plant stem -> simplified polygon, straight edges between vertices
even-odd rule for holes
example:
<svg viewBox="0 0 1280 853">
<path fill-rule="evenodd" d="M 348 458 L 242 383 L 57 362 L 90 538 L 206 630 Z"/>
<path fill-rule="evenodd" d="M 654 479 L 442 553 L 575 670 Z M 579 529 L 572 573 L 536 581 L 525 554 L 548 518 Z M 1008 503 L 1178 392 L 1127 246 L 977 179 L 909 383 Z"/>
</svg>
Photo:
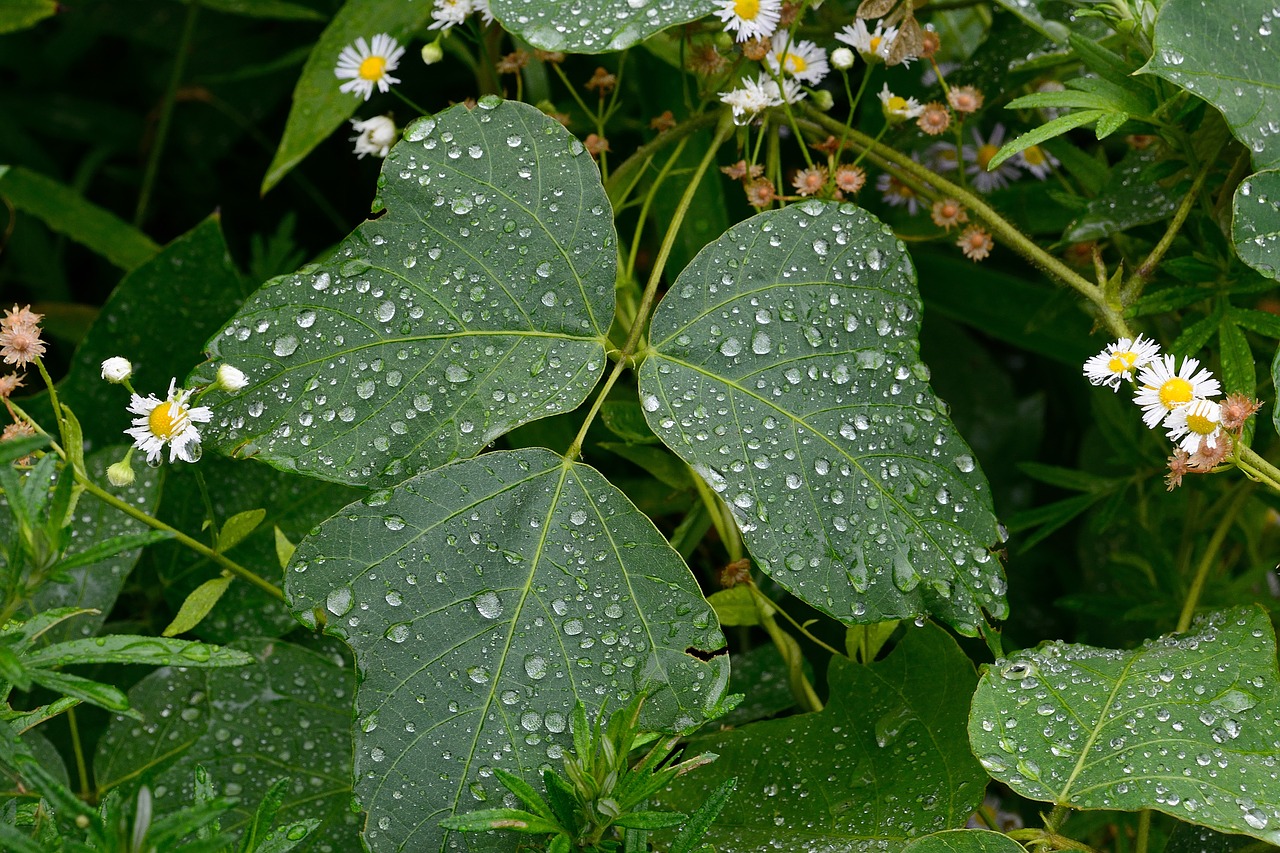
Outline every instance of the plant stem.
<svg viewBox="0 0 1280 853">
<path fill-rule="evenodd" d="M 752 582 L 749 586 L 761 625 L 774 643 L 787 666 L 793 695 L 804 710 L 810 712 L 822 711 L 823 704 L 803 671 L 802 665 L 803 659 L 795 639 L 779 627 L 772 614 L 776 609 Z"/>
<path fill-rule="evenodd" d="M 828 132 L 844 134 L 857 147 L 864 150 L 873 149 L 875 154 L 897 169 L 933 186 L 939 191 L 959 201 L 987 224 L 999 239 L 1027 260 L 1093 303 L 1099 315 L 1098 320 L 1116 337 L 1133 337 L 1132 333 L 1117 307 L 1109 304 L 1100 288 L 1077 273 L 1059 259 L 1044 250 L 1005 219 L 976 195 L 891 148 L 856 130 L 849 129 L 820 111 L 806 105 L 802 105 L 808 117 Z"/>
<path fill-rule="evenodd" d="M 68 708 L 66 712 L 67 722 L 70 734 L 80 788 L 80 798 L 87 798 L 91 791 L 88 771 L 76 716 L 74 708 Z"/>
<path fill-rule="evenodd" d="M 1243 443 L 1237 442 L 1234 449 L 1235 460 L 1238 467 L 1252 478 L 1270 487 L 1273 491 L 1280 492 L 1280 470 Z"/>
<path fill-rule="evenodd" d="M 431 115 L 430 111 L 426 110 L 402 93 L 399 88 L 391 87 L 391 93 L 421 116 Z"/>
<path fill-rule="evenodd" d="M 1223 542 L 1250 492 L 1247 483 L 1241 483 L 1238 493 L 1223 512 L 1198 565 L 1177 623 L 1175 632 L 1183 632 L 1189 628 L 1209 571 L 1216 561 Z"/>
<path fill-rule="evenodd" d="M 656 196 L 658 190 L 683 152 L 688 140 L 681 140 L 672 154 L 660 170 L 644 199 L 640 211 L 635 236 L 629 251 L 625 273 L 625 279 L 629 282 L 633 278 L 636 260 L 645 222 L 648 216 L 651 205 Z"/>
<path fill-rule="evenodd" d="M 1200 194 L 1212 166 L 1212 159 L 1208 157 L 1194 178 L 1191 186 L 1179 205 L 1160 240 L 1129 278 L 1122 291 L 1124 298 L 1129 301 L 1136 299 L 1175 240 Z"/>
<path fill-rule="evenodd" d="M 616 210 L 620 205 L 625 195 L 620 198 L 615 197 L 619 188 L 633 186 L 636 180 L 631 174 L 644 168 L 652 157 L 660 150 L 697 132 L 716 125 L 719 115 L 717 111 L 709 111 L 695 116 L 658 135 L 655 139 L 641 146 L 613 171 L 604 185 L 607 193 Z"/>
<path fill-rule="evenodd" d="M 1136 839 L 1135 842 L 1135 853 L 1147 853 L 1148 848 L 1152 814 L 1151 809 L 1144 809 L 1139 814 Z"/>
<path fill-rule="evenodd" d="M 133 219 L 133 226 L 140 227 L 143 222 L 158 172 L 159 165 L 167 139 L 177 95 L 177 91 L 184 73 L 200 6 L 200 2 L 190 2 L 188 6 L 182 32 L 178 44 L 173 68 L 164 96 L 153 142 L 144 174 Z"/>
</svg>

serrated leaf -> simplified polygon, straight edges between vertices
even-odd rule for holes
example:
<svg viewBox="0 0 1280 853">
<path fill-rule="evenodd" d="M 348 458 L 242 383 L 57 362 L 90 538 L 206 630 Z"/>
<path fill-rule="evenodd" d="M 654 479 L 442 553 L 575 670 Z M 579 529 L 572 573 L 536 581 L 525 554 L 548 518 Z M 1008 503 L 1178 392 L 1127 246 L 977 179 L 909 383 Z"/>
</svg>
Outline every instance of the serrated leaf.
<svg viewBox="0 0 1280 853">
<path fill-rule="evenodd" d="M 852 625 L 932 613 L 968 634 L 976 632 L 984 608 L 997 615 L 1005 613 L 1003 570 L 986 549 L 998 539 L 986 480 L 927 383 L 929 372 L 918 356 L 919 301 L 912 264 L 901 243 L 880 222 L 855 206 L 806 202 L 746 219 L 697 255 L 659 305 L 651 325 L 651 351 L 640 370 L 639 388 L 651 428 L 720 494 L 737 518 L 746 544 L 759 566 L 800 599 Z"/>
<path fill-rule="evenodd" d="M 906 846 L 902 848 L 901 853 L 1025 853 L 1025 848 L 1005 834 L 988 830 L 974 829 L 956 829 L 936 833 L 910 841 Z"/>
<path fill-rule="evenodd" d="M 888 657 L 866 666 L 841 657 L 832 657 L 828 675 L 832 695 L 821 712 L 750 724 L 728 733 L 696 739 L 687 749 L 717 753 L 718 761 L 679 778 L 655 799 L 658 806 L 684 807 L 701 801 L 727 778 L 737 776 L 740 794 L 731 799 L 705 838 L 718 849 L 744 853 L 815 849 L 851 851 L 893 850 L 916 835 L 963 825 L 982 798 L 986 777 L 970 752 L 965 739 L 966 704 L 977 678 L 972 665 L 948 633 L 936 625 L 910 629 Z"/>
<path fill-rule="evenodd" d="M 386 484 L 476 453 L 493 439 L 523 423 L 575 408 L 585 399 L 604 367 L 608 325 L 612 322 L 616 257 L 611 211 L 593 159 L 559 123 L 526 104 L 485 99 L 474 111 L 459 105 L 412 125 L 384 162 L 380 195 L 386 214 L 363 224 L 338 247 L 329 261 L 268 282 L 208 345 L 210 352 L 246 371 L 250 386 L 233 398 L 210 394 L 217 413 L 206 442 L 308 475 L 350 484 Z"/>
<path fill-rule="evenodd" d="M 246 538 L 261 524 L 267 513 L 262 507 L 237 513 L 228 518 L 223 524 L 218 533 L 217 551 L 224 552 L 234 547 Z"/>
<path fill-rule="evenodd" d="M 1129 652 L 1056 642 L 997 661 L 983 675 L 973 701 L 969 732 L 972 748 L 989 773 L 1021 795 L 1074 808 L 1125 810 L 1152 809 L 1221 831 L 1246 834 L 1274 844 L 1280 840 L 1280 792 L 1276 787 L 1273 757 L 1280 734 L 1280 677 L 1277 673 L 1275 635 L 1266 612 L 1255 606 L 1214 613 L 1185 633 L 1167 635 Z"/>
<path fill-rule="evenodd" d="M 1232 232 L 1231 237 L 1235 250 L 1240 259 L 1263 275 L 1273 279 L 1280 279 L 1280 170 L 1267 170 L 1245 178 L 1236 189 L 1233 198 Z"/>
<path fill-rule="evenodd" d="M 614 0 L 583 0 L 567 5 L 557 0 L 490 0 L 489 8 L 507 31 L 544 50 L 578 53 L 600 53 L 625 49 L 666 28 L 696 20 L 711 13 L 716 7 L 711 0 L 648 0 L 642 3 L 630 2 L 624 5 Z"/>
<path fill-rule="evenodd" d="M 360 671 L 356 756 L 357 798 L 371 814 L 365 837 L 372 850 L 443 850 L 449 844 L 437 821 L 485 802 L 500 803 L 504 792 L 487 769 L 498 766 L 519 774 L 558 758 L 572 745 L 569 722 L 579 701 L 593 718 L 603 706 L 614 711 L 640 690 L 651 691 L 643 707 L 645 729 L 682 729 L 700 722 L 720 698 L 727 680 L 727 657 L 699 660 L 686 649 L 716 650 L 725 642 L 688 568 L 647 519 L 595 470 L 541 449 L 488 453 L 419 476 L 373 498 L 343 509 L 297 546 L 285 589 L 300 620 L 314 623 L 316 608 L 326 611 L 326 629 L 352 645 Z"/>
<path fill-rule="evenodd" d="M 232 576 L 224 575 L 207 581 L 188 594 L 174 618 L 161 634 L 165 637 L 173 637 L 192 630 L 204 619 L 225 593 L 232 580 Z"/>
<path fill-rule="evenodd" d="M 1220 110 L 1234 135 L 1251 150 L 1255 169 L 1263 169 L 1280 164 L 1280 147 L 1275 138 L 1275 129 L 1280 120 L 1280 64 L 1275 61 L 1272 31 L 1278 24 L 1273 0 L 1239 0 L 1229 3 L 1206 4 L 1200 0 L 1164 0 L 1155 22 L 1153 56 L 1139 72 L 1156 74 L 1192 92 Z"/>
<path fill-rule="evenodd" d="M 1038 145 L 1073 129 L 1094 122 L 1107 113 L 1099 110 L 1082 110 L 1060 116 L 1033 130 L 1023 134 L 1004 144 L 991 159 L 988 165 L 989 170 L 995 168 L 1012 156 L 1034 145 Z"/>
<path fill-rule="evenodd" d="M 1074 221 L 1066 230 L 1062 238 L 1070 243 L 1101 239 L 1136 226 L 1162 221 L 1173 213 L 1179 202 L 1179 197 L 1160 184 L 1143 181 L 1140 176 L 1156 156 L 1155 152 L 1134 150 L 1113 167 L 1111 179 L 1101 193 L 1090 200 L 1085 213 Z"/>
<path fill-rule="evenodd" d="M 355 685 L 354 671 L 327 655 L 279 641 L 255 639 L 234 644 L 257 659 L 249 668 L 217 670 L 162 669 L 146 677 L 129 692 L 131 704 L 147 713 L 144 722 L 114 719 L 100 741 L 93 767 L 101 791 L 111 790 L 144 774 L 150 783 L 158 815 L 175 810 L 193 802 L 197 766 L 204 766 L 213 785 L 223 795 L 239 797 L 240 803 L 222 817 L 221 838 L 238 833 L 253 820 L 255 809 L 272 784 L 287 775 L 291 780 L 278 820 L 292 822 L 313 818 L 323 822 L 319 833 L 334 850 L 359 850 L 358 827 L 361 817 L 351 811 L 351 699 Z"/>
</svg>

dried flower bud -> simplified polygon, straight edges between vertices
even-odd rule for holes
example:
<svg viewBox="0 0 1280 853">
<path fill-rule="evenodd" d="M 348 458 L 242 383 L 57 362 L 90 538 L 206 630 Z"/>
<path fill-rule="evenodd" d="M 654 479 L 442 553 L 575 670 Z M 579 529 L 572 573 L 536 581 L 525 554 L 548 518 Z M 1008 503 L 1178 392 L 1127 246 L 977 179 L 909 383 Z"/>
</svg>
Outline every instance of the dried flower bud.
<svg viewBox="0 0 1280 853">
<path fill-rule="evenodd" d="M 1237 433 L 1244 425 L 1246 421 L 1262 407 L 1262 402 L 1250 398 L 1246 395 L 1239 393 L 1231 393 L 1221 404 L 1221 415 L 1220 422 L 1223 429 Z"/>
</svg>

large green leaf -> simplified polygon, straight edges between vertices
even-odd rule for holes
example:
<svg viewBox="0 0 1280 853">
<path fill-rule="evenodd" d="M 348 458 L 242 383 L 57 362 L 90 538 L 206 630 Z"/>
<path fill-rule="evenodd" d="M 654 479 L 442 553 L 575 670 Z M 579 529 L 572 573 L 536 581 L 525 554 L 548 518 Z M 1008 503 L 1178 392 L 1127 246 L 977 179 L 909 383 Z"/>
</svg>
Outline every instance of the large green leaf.
<svg viewBox="0 0 1280 853">
<path fill-rule="evenodd" d="M 364 836 L 373 850 L 444 850 L 462 842 L 436 825 L 452 813 L 501 804 L 503 794 L 492 774 L 495 767 L 532 779 L 540 766 L 559 759 L 571 742 L 568 721 L 578 700 L 594 715 L 600 707 L 618 708 L 639 690 L 648 692 L 646 726 L 679 730 L 700 723 L 719 700 L 728 678 L 727 656 L 704 661 L 688 652 L 718 650 L 725 641 L 688 568 L 646 518 L 595 470 L 540 449 L 485 454 L 424 474 L 342 510 L 298 546 L 288 572 L 287 591 L 301 620 L 315 622 L 317 609 L 327 617 L 326 631 L 344 638 L 354 649 L 360 671 L 356 757 L 357 796 L 371 817 Z"/>
<path fill-rule="evenodd" d="M 1004 834 L 988 830 L 970 829 L 947 830 L 913 840 L 903 848 L 902 853 L 1023 853 L 1024 847 Z"/>
<path fill-rule="evenodd" d="M 694 740 L 689 749 L 716 753 L 717 762 L 681 777 L 660 797 L 666 807 L 687 809 L 728 778 L 738 777 L 738 790 L 705 838 L 719 849 L 741 853 L 784 850 L 869 851 L 898 850 L 908 839 L 934 831 L 962 826 L 982 799 L 987 778 L 965 744 L 965 706 L 977 680 L 972 664 L 945 630 L 933 625 L 910 631 L 886 659 L 864 666 L 833 656 L 828 674 L 831 695 L 823 711 L 747 725 L 729 733 Z"/>
<path fill-rule="evenodd" d="M 1165 636 L 1131 652 L 1055 642 L 997 661 L 984 673 L 973 701 L 969 732 L 972 748 L 990 774 L 1024 796 L 1076 808 L 1129 810 L 1154 809 L 1221 831 L 1246 834 L 1273 843 L 1280 842 L 1280 795 L 1275 758 L 1280 737 L 1280 689 L 1274 632 L 1266 612 L 1254 606 L 1216 613 L 1200 621 L 1190 632 Z"/>
<path fill-rule="evenodd" d="M 116 716 L 99 743 L 93 769 L 101 792 L 144 778 L 150 786 L 159 815 L 193 802 L 196 766 L 203 765 L 220 794 L 240 798 L 239 806 L 222 818 L 222 833 L 236 833 L 252 820 L 255 808 L 272 783 L 284 777 L 292 778 L 277 820 L 282 823 L 314 818 L 323 822 L 305 849 L 358 850 L 359 816 L 351 811 L 351 704 L 356 674 L 335 654 L 322 654 L 276 640 L 248 639 L 233 645 L 257 658 L 250 667 L 229 670 L 161 669 L 143 679 L 129 693 L 131 706 L 144 712 L 144 722 Z"/>
<path fill-rule="evenodd" d="M 0 0 L 0 33 L 14 32 L 31 27 L 40 21 L 57 13 L 59 6 L 55 0 Z"/>
<path fill-rule="evenodd" d="M 1270 170 L 1257 173 L 1243 180 L 1237 188 L 1233 198 L 1232 241 L 1240 259 L 1263 275 L 1273 279 L 1280 279 L 1280 170 Z"/>
<path fill-rule="evenodd" d="M 932 613 L 970 634 L 982 620 L 981 607 L 1001 616 L 1005 611 L 1003 570 L 987 549 L 999 539 L 986 480 L 927 383 L 929 369 L 919 360 L 917 339 L 921 304 L 910 259 L 890 230 L 855 206 L 806 202 L 754 217 L 734 227 L 692 260 L 654 314 L 651 347 L 640 374 L 641 401 L 653 430 L 721 495 L 739 520 L 746 545 L 763 570 L 803 600 L 846 622 L 875 622 Z"/>
<path fill-rule="evenodd" d="M 261 190 L 264 194 L 273 187 L 313 149 L 366 103 L 361 97 L 340 90 L 342 82 L 333 72 L 342 49 L 362 37 L 368 42 L 376 34 L 387 33 L 402 43 L 429 21 L 433 3 L 398 0 L 346 0 L 317 40 L 306 62 L 293 92 L 293 101 L 280 143 L 263 179 Z M 401 60 L 405 72 L 393 75 L 403 79 L 407 73 L 426 73 L 411 50 Z"/>
<path fill-rule="evenodd" d="M 575 408 L 585 399 L 605 364 L 606 333 L 613 315 L 616 254 L 611 212 L 594 160 L 560 124 L 528 105 L 489 98 L 472 111 L 460 105 L 412 125 L 387 157 L 379 183 L 386 214 L 359 226 L 326 262 L 268 282 L 208 345 L 216 357 L 236 364 L 251 377 L 248 389 L 222 406 L 209 431 L 220 447 L 314 476 L 352 484 L 389 483 L 473 454 L 518 424 Z"/>
<path fill-rule="evenodd" d="M 625 49 L 670 26 L 689 22 L 710 14 L 716 7 L 711 0 L 612 0 L 580 0 L 567 4 L 559 0 L 490 0 L 490 9 L 506 29 L 540 48 L 579 53 L 600 53 Z"/>
<path fill-rule="evenodd" d="M 1251 150 L 1254 167 L 1260 170 L 1280 164 L 1280 142 L 1275 138 L 1280 125 L 1280 64 L 1276 60 L 1272 30 L 1280 26 L 1280 15 L 1273 0 L 1235 0 L 1225 3 L 1208 3 L 1203 0 L 1165 0 L 1156 19 L 1153 56 L 1141 71 L 1160 75 L 1204 99 L 1220 110 L 1235 136 Z"/>
</svg>

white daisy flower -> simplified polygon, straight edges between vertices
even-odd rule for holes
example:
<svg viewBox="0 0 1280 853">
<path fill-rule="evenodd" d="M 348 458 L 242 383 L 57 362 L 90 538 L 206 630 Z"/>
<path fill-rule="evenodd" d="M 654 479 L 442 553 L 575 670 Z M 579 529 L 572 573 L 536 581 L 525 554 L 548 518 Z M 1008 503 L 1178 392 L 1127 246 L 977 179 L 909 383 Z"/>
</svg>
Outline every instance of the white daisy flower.
<svg viewBox="0 0 1280 853">
<path fill-rule="evenodd" d="M 975 125 L 973 129 L 974 145 L 965 145 L 962 150 L 963 158 L 967 162 L 966 171 L 971 177 L 973 186 L 980 192 L 986 193 L 1007 186 L 1009 181 L 1018 179 L 1020 172 L 1011 159 L 1003 162 L 994 171 L 988 171 L 988 165 L 1000 148 L 1005 134 L 1005 127 L 998 122 L 985 140 Z"/>
<path fill-rule="evenodd" d="M 1213 401 L 1197 398 L 1173 411 L 1166 420 L 1167 437 L 1177 443 L 1180 448 L 1190 454 L 1198 452 L 1202 439 L 1209 449 L 1216 449 L 1223 436 L 1221 425 L 1221 405 Z"/>
<path fill-rule="evenodd" d="M 1132 381 L 1135 373 L 1159 357 L 1159 344 L 1140 335 L 1136 339 L 1122 338 L 1109 345 L 1101 352 L 1089 358 L 1084 365 L 1084 375 L 1094 386 L 1106 385 L 1114 390 L 1118 390 L 1121 380 Z"/>
<path fill-rule="evenodd" d="M 859 19 L 851 26 L 847 25 L 839 32 L 834 35 L 836 39 L 852 47 L 870 64 L 886 61 L 889 54 L 889 49 L 898 32 L 895 27 L 883 28 L 881 23 L 877 23 L 874 31 L 868 30 L 865 20 Z"/>
<path fill-rule="evenodd" d="M 431 12 L 432 22 L 428 29 L 442 29 L 446 30 L 464 22 L 466 18 L 474 9 L 473 0 L 434 0 L 434 7 Z"/>
<path fill-rule="evenodd" d="M 742 80 L 743 87 L 719 94 L 720 100 L 731 106 L 735 122 L 743 125 L 764 109 L 786 103 L 794 103 L 804 98 L 805 92 L 797 81 L 790 79 L 784 79 L 781 89 L 776 81 L 762 73 L 754 79 L 746 78 Z"/>
<path fill-rule="evenodd" d="M 781 9 L 781 0 L 717 0 L 717 9 L 714 14 L 723 21 L 727 32 L 735 32 L 735 42 L 743 42 L 756 38 L 768 38 L 774 33 L 780 21 Z"/>
<path fill-rule="evenodd" d="M 103 379 L 110 383 L 116 384 L 123 383 L 131 377 L 133 368 L 128 359 L 119 356 L 106 359 L 101 365 L 101 375 Z"/>
<path fill-rule="evenodd" d="M 398 133 L 393 121 L 388 116 L 376 116 L 362 121 L 350 119 L 353 128 L 358 135 L 349 139 L 355 143 L 353 151 L 361 160 L 367 153 L 382 159 L 386 157 L 392 144 L 396 141 Z"/>
<path fill-rule="evenodd" d="M 1031 173 L 1039 180 L 1046 180 L 1051 170 L 1061 164 L 1056 158 L 1041 146 L 1032 145 L 1017 154 L 1015 159 L 1019 165 Z"/>
<path fill-rule="evenodd" d="M 1175 355 L 1162 355 L 1139 371 L 1137 379 L 1141 386 L 1133 401 L 1143 409 L 1143 419 L 1148 428 L 1156 428 L 1158 424 L 1175 410 L 1198 398 L 1216 397 L 1221 391 L 1219 383 L 1207 369 L 1197 370 L 1200 364 L 1196 358 L 1185 358 L 1175 373 Z"/>
<path fill-rule="evenodd" d="M 176 379 L 172 379 L 166 399 L 161 400 L 152 395 L 145 398 L 133 393 L 127 410 L 139 417 L 133 418 L 133 426 L 124 431 L 134 439 L 134 446 L 146 454 L 148 465 L 159 465 L 164 446 L 168 443 L 170 450 L 170 463 L 180 459 L 187 462 L 195 462 L 201 457 L 200 434 L 195 424 L 210 422 L 213 411 L 207 407 L 191 407 L 186 403 L 194 391 L 176 388 Z"/>
<path fill-rule="evenodd" d="M 390 34 L 380 33 L 373 37 L 372 47 L 361 37 L 357 38 L 355 44 L 345 46 L 341 52 L 334 72 L 336 77 L 349 80 L 340 87 L 341 92 L 351 92 L 368 100 L 376 84 L 380 92 L 388 92 L 391 84 L 401 82 L 387 73 L 396 69 L 399 60 L 405 51 Z"/>
<path fill-rule="evenodd" d="M 495 19 L 490 7 L 489 0 L 471 0 L 471 4 L 473 12 L 479 13 L 483 23 L 487 25 L 493 23 Z"/>
<path fill-rule="evenodd" d="M 905 120 L 918 117 L 923 111 L 924 107 L 913 98 L 903 98 L 892 93 L 885 83 L 879 95 L 885 119 L 891 124 L 898 124 Z"/>
<path fill-rule="evenodd" d="M 792 39 L 789 32 L 783 31 L 774 35 L 770 52 L 766 55 L 766 62 L 775 73 L 785 73 L 799 81 L 816 86 L 830 72 L 826 51 L 819 47 L 813 41 Z"/>
</svg>

